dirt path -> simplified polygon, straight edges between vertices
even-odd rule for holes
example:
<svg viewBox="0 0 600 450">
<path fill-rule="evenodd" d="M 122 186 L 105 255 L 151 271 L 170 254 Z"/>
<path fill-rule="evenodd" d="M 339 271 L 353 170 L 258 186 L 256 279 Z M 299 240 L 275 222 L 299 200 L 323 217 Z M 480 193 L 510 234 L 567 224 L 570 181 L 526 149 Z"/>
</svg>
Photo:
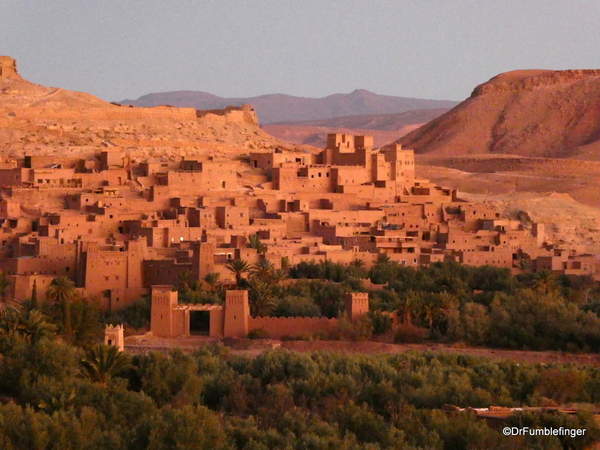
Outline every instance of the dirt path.
<svg viewBox="0 0 600 450">
<path fill-rule="evenodd" d="M 600 368 L 600 354 L 590 353 L 571 353 L 551 351 L 521 351 L 453 346 L 444 344 L 395 344 L 376 342 L 313 341 L 288 341 L 266 340 L 228 339 L 223 343 L 230 348 L 232 354 L 254 357 L 269 349 L 278 348 L 284 348 L 300 352 L 330 351 L 349 354 L 356 353 L 371 355 L 386 354 L 397 354 L 409 351 L 432 351 L 483 357 L 520 362 L 549 364 L 554 363 L 568 363 L 592 365 Z M 214 345 L 220 341 L 216 339 L 203 337 L 170 338 L 159 338 L 135 336 L 126 339 L 126 350 L 136 353 L 154 350 L 165 350 L 179 348 L 185 351 L 192 351 L 207 345 Z"/>
</svg>

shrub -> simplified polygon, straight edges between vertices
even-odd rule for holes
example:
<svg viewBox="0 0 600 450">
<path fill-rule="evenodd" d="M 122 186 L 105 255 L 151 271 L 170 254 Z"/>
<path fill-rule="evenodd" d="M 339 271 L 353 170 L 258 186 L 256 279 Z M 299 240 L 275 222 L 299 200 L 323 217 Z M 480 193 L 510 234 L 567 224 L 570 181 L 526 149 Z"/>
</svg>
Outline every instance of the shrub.
<svg viewBox="0 0 600 450">
<path fill-rule="evenodd" d="M 380 311 L 373 311 L 368 314 L 369 318 L 373 327 L 373 334 L 384 334 L 391 330 L 392 326 L 392 318 L 390 314 Z"/>
<path fill-rule="evenodd" d="M 252 330 L 248 333 L 247 337 L 250 339 L 267 339 L 271 336 L 270 335 L 268 331 L 262 328 L 259 328 Z"/>
<path fill-rule="evenodd" d="M 428 331 L 413 324 L 400 324 L 396 329 L 394 335 L 394 342 L 399 343 L 419 343 L 423 341 Z"/>
<path fill-rule="evenodd" d="M 341 318 L 338 324 L 339 339 L 356 342 L 361 341 L 366 341 L 371 339 L 373 334 L 373 326 L 368 316 L 364 316 L 356 320 L 351 321 L 346 318 Z"/>
</svg>

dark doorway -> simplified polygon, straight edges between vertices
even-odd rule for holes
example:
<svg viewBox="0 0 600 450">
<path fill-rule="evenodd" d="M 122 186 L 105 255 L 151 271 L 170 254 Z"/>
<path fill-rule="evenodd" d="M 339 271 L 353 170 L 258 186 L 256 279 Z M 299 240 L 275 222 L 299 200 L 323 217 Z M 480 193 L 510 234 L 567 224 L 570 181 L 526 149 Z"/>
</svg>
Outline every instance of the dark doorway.
<svg viewBox="0 0 600 450">
<path fill-rule="evenodd" d="M 210 333 L 210 311 L 190 311 L 190 335 L 199 335 L 208 336 Z"/>
</svg>

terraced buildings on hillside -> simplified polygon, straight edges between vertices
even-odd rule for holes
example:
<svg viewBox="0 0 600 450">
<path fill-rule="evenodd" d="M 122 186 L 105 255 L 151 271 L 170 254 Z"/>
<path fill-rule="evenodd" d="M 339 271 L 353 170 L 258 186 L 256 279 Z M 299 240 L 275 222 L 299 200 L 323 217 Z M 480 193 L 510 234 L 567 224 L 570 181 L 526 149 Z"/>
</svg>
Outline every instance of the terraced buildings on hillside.
<svg viewBox="0 0 600 450">
<path fill-rule="evenodd" d="M 517 270 L 523 262 L 569 275 L 600 274 L 598 260 L 576 248 L 559 250 L 544 242 L 544 224 L 530 224 L 500 218 L 493 208 L 460 200 L 456 192 L 416 178 L 413 152 L 396 145 L 374 150 L 371 137 L 331 134 L 326 149 L 317 154 L 276 150 L 251 154 L 238 160 L 150 159 L 136 162 L 120 149 L 109 145 L 92 159 L 34 156 L 0 161 L 2 196 L 0 203 L 0 269 L 9 275 L 11 286 L 8 293 L 18 301 L 30 298 L 34 282 L 41 297 L 52 279 L 62 275 L 72 279 L 86 297 L 99 299 L 105 307 L 115 309 L 128 305 L 155 286 L 177 285 L 179 275 L 186 271 L 199 281 L 209 273 L 219 273 L 221 281 L 233 280 L 234 275 L 224 266 L 229 259 L 242 259 L 251 264 L 265 259 L 280 267 L 284 258 L 291 263 L 325 260 L 346 264 L 360 258 L 368 268 L 383 254 L 403 265 L 412 266 L 450 260 L 472 265 L 489 265 Z M 265 253 L 249 246 L 246 237 L 256 234 L 268 246 Z"/>
</svg>

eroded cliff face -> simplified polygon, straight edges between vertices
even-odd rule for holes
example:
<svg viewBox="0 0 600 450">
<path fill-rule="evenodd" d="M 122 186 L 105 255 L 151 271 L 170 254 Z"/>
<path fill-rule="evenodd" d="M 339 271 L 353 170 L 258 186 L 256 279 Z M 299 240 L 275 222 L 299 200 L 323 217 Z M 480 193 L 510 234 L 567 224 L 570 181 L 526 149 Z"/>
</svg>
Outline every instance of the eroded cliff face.
<svg viewBox="0 0 600 450">
<path fill-rule="evenodd" d="M 180 108 L 165 106 L 146 108 L 123 106 L 106 102 L 90 94 L 37 85 L 21 78 L 18 74 L 15 59 L 0 56 L 0 156 L 48 155 L 57 154 L 64 156 L 87 156 L 108 145 L 121 147 L 135 157 L 175 157 L 236 156 L 247 151 L 276 148 L 296 149 L 300 147 L 270 136 L 259 128 L 257 116 L 252 106 L 228 107 L 223 110 L 197 111 L 192 108 Z"/>
<path fill-rule="evenodd" d="M 530 71 L 516 71 L 498 75 L 487 82 L 477 86 L 470 97 L 452 110 L 399 140 L 402 145 L 414 148 L 416 152 L 447 155 L 459 155 L 488 153 L 557 158 L 600 159 L 600 70 L 578 70 L 558 71 L 534 70 Z"/>
</svg>

